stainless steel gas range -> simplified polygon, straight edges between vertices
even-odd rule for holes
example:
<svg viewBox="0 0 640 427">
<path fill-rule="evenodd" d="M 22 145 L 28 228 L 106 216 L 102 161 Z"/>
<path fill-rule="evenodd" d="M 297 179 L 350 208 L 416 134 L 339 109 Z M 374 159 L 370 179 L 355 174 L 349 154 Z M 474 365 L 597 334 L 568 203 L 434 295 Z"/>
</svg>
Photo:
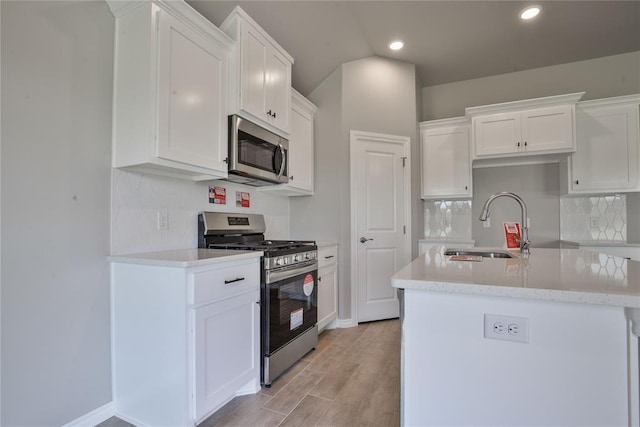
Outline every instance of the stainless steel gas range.
<svg viewBox="0 0 640 427">
<path fill-rule="evenodd" d="M 266 229 L 263 215 L 257 214 L 224 213 L 214 212 L 201 212 L 198 216 L 198 247 L 207 248 L 263 251 L 261 277 L 261 381 L 268 388 L 276 378 L 317 345 L 317 247 L 314 241 L 265 240 L 264 233 Z"/>
</svg>

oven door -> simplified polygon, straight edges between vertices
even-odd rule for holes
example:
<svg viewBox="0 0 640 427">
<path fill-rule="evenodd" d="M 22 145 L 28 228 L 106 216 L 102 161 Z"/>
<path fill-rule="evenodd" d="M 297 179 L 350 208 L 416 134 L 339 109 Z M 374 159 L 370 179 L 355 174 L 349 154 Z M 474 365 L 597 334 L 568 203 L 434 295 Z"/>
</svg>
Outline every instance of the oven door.
<svg viewBox="0 0 640 427">
<path fill-rule="evenodd" d="M 312 327 L 317 324 L 317 261 L 310 265 L 296 271 L 293 276 L 288 275 L 283 278 L 281 272 L 273 271 L 271 277 L 277 278 L 274 280 L 267 280 L 263 288 L 263 313 L 262 326 L 263 350 L 266 356 L 270 355 Z"/>
</svg>

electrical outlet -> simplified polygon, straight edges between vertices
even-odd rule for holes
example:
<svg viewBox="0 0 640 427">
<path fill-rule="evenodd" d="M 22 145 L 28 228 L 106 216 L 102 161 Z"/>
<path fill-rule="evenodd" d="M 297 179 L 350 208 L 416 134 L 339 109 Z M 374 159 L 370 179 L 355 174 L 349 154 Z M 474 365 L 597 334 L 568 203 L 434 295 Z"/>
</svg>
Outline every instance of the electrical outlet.
<svg viewBox="0 0 640 427">
<path fill-rule="evenodd" d="M 597 217 L 591 217 L 590 220 L 590 227 L 593 228 L 599 228 L 599 218 Z"/>
<path fill-rule="evenodd" d="M 485 338 L 519 342 L 524 343 L 528 343 L 529 333 L 529 322 L 528 318 L 488 314 L 484 314 L 484 336 Z"/>
<path fill-rule="evenodd" d="M 164 231 L 168 230 L 168 215 L 167 211 L 163 210 L 157 212 L 157 230 L 162 231 Z"/>
<path fill-rule="evenodd" d="M 483 222 L 483 227 L 486 228 L 490 228 L 490 217 L 489 217 L 484 221 Z"/>
</svg>

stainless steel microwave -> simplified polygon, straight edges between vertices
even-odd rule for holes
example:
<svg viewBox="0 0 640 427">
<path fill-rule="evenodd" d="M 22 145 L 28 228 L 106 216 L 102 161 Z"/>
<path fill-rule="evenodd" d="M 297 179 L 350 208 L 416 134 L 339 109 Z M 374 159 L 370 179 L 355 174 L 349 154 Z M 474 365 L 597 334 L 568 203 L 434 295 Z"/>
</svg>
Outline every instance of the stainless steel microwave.
<svg viewBox="0 0 640 427">
<path fill-rule="evenodd" d="M 255 186 L 259 186 L 288 183 L 288 140 L 257 125 L 237 115 L 230 115 L 229 120 L 229 145 L 228 176 L 227 180 Z"/>
</svg>

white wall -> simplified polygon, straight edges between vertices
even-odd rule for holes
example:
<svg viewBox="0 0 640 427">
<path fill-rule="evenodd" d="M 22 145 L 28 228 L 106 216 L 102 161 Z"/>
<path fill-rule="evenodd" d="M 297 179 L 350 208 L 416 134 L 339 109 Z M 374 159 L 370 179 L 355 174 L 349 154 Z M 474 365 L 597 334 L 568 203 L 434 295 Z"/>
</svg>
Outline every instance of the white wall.
<svg viewBox="0 0 640 427">
<path fill-rule="evenodd" d="M 417 153 L 417 110 L 415 65 L 375 57 L 371 57 L 342 65 L 308 96 L 318 107 L 315 125 L 315 159 L 316 187 L 314 197 L 294 198 L 291 203 L 291 237 L 338 241 L 340 245 L 339 270 L 340 277 L 339 318 L 351 319 L 351 271 L 350 208 L 349 131 L 356 130 L 406 136 L 411 137 L 412 153 Z M 412 192 L 417 190 L 419 171 L 417 155 L 413 154 Z M 417 213 L 419 205 L 417 196 L 412 198 L 412 212 Z M 417 238 L 413 237 L 413 247 L 417 251 Z"/>
<path fill-rule="evenodd" d="M 422 91 L 423 114 L 421 120 L 431 120 L 452 117 L 463 116 L 465 107 L 484 105 L 561 94 L 587 91 L 582 100 L 594 99 L 640 93 L 640 52 L 635 52 L 558 65 L 440 85 L 425 87 Z"/>
<path fill-rule="evenodd" d="M 2 166 L 2 230 L 1 243 L 2 285 L 1 330 L 2 350 L 2 425 L 48 426 L 64 424 L 111 401 L 109 294 L 109 271 L 106 259 L 109 252 L 110 143 L 113 42 L 114 20 L 105 2 L 2 1 Z"/>
<path fill-rule="evenodd" d="M 265 216 L 266 238 L 275 239 L 289 239 L 289 199 L 264 192 L 260 192 L 257 188 L 225 181 L 195 182 L 157 175 L 140 173 L 114 169 L 112 179 L 111 254 L 120 254 L 146 252 L 197 247 L 197 212 L 204 211 L 259 213 Z M 209 203 L 208 190 L 210 185 L 225 188 L 227 194 L 226 205 L 216 205 Z M 236 207 L 236 191 L 246 192 L 250 193 L 250 208 Z M 160 210 L 166 212 L 168 217 L 168 230 L 157 230 L 157 214 Z"/>
<path fill-rule="evenodd" d="M 558 164 L 544 164 L 491 168 L 478 168 L 473 170 L 474 192 L 472 202 L 472 235 L 476 242 L 476 246 L 493 247 L 503 247 L 505 243 L 503 228 L 503 222 L 521 222 L 521 209 L 515 200 L 507 198 L 499 198 L 493 201 L 490 207 L 490 228 L 485 228 L 482 222 L 478 219 L 485 201 L 494 193 L 505 191 L 513 192 L 522 197 L 527 206 L 530 223 L 529 237 L 534 247 L 556 247 L 560 234 L 560 221 Z"/>
</svg>

